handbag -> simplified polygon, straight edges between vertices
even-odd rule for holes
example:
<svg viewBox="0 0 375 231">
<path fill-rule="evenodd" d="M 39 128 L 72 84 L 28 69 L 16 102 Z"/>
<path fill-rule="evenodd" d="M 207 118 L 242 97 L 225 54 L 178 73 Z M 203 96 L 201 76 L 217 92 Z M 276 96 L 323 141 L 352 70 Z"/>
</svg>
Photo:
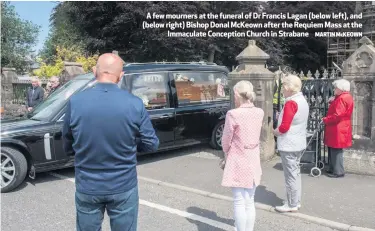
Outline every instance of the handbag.
<svg viewBox="0 0 375 231">
<path fill-rule="evenodd" d="M 220 160 L 219 165 L 219 166 L 223 171 L 225 169 L 226 159 L 227 157 L 225 153 L 224 154 L 224 158 Z"/>
<path fill-rule="evenodd" d="M 225 159 L 221 159 L 219 163 L 219 167 L 223 170 L 224 170 L 226 161 Z"/>
</svg>

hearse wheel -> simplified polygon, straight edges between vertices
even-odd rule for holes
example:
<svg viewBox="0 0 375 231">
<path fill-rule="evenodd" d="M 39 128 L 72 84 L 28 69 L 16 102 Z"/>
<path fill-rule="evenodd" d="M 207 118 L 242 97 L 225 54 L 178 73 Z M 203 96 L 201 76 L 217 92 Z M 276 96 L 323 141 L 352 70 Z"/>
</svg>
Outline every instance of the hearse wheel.
<svg viewBox="0 0 375 231">
<path fill-rule="evenodd" d="M 14 189 L 20 185 L 24 180 L 26 176 L 27 172 L 27 161 L 23 154 L 17 150 L 7 147 L 1 147 L 1 177 L 0 181 L 1 189 L 1 193 L 5 193 L 10 191 Z"/>
<path fill-rule="evenodd" d="M 222 143 L 221 141 L 223 133 L 225 121 L 220 121 L 214 128 L 212 134 L 211 140 L 210 143 L 211 147 L 215 149 L 220 150 L 222 149 Z"/>
</svg>

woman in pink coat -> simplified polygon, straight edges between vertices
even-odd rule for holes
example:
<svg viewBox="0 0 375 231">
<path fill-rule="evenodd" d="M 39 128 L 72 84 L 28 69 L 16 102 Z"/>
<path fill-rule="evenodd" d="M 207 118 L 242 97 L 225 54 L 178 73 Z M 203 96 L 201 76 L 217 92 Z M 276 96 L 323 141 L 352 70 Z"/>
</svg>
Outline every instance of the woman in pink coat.
<svg viewBox="0 0 375 231">
<path fill-rule="evenodd" d="M 254 227 L 255 217 L 255 211 L 254 196 L 256 188 L 260 183 L 262 171 L 260 161 L 260 136 L 264 114 L 263 110 L 254 106 L 255 94 L 253 90 L 253 85 L 248 81 L 240 81 L 233 87 L 236 108 L 228 111 L 226 115 L 224 131 L 222 139 L 222 145 L 226 158 L 222 182 L 222 186 L 232 188 L 234 203 L 234 214 L 237 231 L 252 231 Z"/>
</svg>

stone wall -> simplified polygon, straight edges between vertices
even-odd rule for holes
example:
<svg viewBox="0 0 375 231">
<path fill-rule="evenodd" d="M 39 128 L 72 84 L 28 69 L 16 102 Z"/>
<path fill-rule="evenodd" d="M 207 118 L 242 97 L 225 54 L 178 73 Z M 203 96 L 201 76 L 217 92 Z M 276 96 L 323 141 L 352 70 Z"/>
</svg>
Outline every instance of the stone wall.
<svg viewBox="0 0 375 231">
<path fill-rule="evenodd" d="M 13 93 L 13 89 L 12 85 L 13 81 L 17 79 L 17 75 L 14 68 L 5 68 L 5 67 L 1 69 L 1 105 L 4 107 L 12 102 Z"/>
<path fill-rule="evenodd" d="M 1 69 L 1 108 L 2 112 L 1 114 L 1 118 L 8 118 L 22 116 L 26 112 L 26 108 L 25 105 L 13 104 L 12 99 L 13 101 L 13 82 L 18 79 L 17 78 L 16 70 L 13 68 L 7 68 L 5 67 Z"/>
</svg>

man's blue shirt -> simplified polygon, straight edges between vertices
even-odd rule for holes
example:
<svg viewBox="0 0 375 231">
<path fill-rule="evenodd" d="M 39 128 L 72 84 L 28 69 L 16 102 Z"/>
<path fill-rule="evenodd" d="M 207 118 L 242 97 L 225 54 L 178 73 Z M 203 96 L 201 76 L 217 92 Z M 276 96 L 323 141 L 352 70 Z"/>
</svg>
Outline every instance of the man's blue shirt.
<svg viewBox="0 0 375 231">
<path fill-rule="evenodd" d="M 92 88 L 72 96 L 68 103 L 64 119 L 63 134 L 64 146 L 65 152 L 69 155 L 75 155 L 75 166 L 76 190 L 81 193 L 101 195 L 122 193 L 131 189 L 137 185 L 137 175 L 136 168 L 137 160 L 136 156 L 137 150 L 141 152 L 147 152 L 156 151 L 159 145 L 159 141 L 156 135 L 148 114 L 141 99 L 120 88 L 115 84 L 107 83 L 99 83 Z"/>
</svg>

